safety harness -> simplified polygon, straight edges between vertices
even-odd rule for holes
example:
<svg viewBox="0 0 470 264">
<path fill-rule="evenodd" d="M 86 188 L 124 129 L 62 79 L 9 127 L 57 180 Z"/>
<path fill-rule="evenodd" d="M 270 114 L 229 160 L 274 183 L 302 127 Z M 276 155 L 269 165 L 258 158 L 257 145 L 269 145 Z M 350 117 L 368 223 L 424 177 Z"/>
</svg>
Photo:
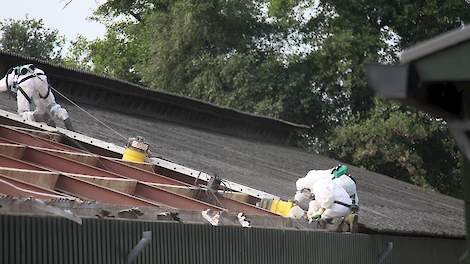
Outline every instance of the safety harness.
<svg viewBox="0 0 470 264">
<path fill-rule="evenodd" d="M 6 85 L 10 92 L 15 93 L 16 91 L 20 91 L 22 95 L 26 98 L 31 105 L 33 102 L 31 98 L 24 90 L 20 85 L 22 83 L 32 78 L 40 76 L 46 74 L 40 72 L 36 73 L 33 71 L 37 68 L 32 64 L 25 65 L 11 68 L 7 71 L 5 78 Z M 48 84 L 48 90 L 45 96 L 43 96 L 38 92 L 40 98 L 45 99 L 49 96 L 51 88 Z M 13 79 L 13 83 L 11 84 L 8 83 L 8 74 L 14 73 Z M 22 76 L 26 76 L 20 80 L 18 79 Z"/>
<path fill-rule="evenodd" d="M 354 213 L 358 211 L 359 211 L 359 207 L 356 203 L 355 205 L 355 201 L 354 199 L 352 204 L 347 204 L 340 201 L 336 201 L 335 199 L 334 203 L 344 206 L 348 208 Z M 354 196 L 356 195 L 351 195 Z"/>
<path fill-rule="evenodd" d="M 356 194 L 352 194 L 351 196 L 350 194 L 351 201 L 352 199 L 352 204 L 347 204 L 340 201 L 336 201 L 335 199 L 334 203 L 344 206 L 350 209 L 354 213 L 358 211 L 359 211 L 359 207 L 356 203 Z M 346 175 L 351 178 L 354 183 L 356 184 L 356 180 L 350 175 Z M 332 180 L 333 180 L 338 177 L 334 176 L 333 175 Z"/>
<path fill-rule="evenodd" d="M 332 202 L 346 207 L 350 209 L 354 213 L 358 211 L 359 211 L 359 207 L 356 203 L 355 198 L 355 194 L 354 194 L 349 197 L 352 199 L 352 204 L 348 204 L 340 201 L 334 200 L 336 201 Z M 311 194 L 310 198 L 311 200 L 315 200 L 315 195 L 313 194 Z"/>
</svg>

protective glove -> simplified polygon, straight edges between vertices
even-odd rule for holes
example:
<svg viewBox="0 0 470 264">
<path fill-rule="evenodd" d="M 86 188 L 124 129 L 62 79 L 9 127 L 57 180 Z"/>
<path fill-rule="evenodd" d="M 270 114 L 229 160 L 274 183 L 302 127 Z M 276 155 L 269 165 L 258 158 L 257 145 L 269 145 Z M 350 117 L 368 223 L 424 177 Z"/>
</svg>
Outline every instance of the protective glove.
<svg viewBox="0 0 470 264">
<path fill-rule="evenodd" d="M 304 217 L 305 211 L 302 209 L 297 205 L 293 207 L 292 207 L 289 212 L 287 217 L 295 219 L 302 219 Z"/>
<path fill-rule="evenodd" d="M 320 208 L 318 211 L 312 212 L 309 211 L 307 214 L 307 216 L 310 221 L 315 220 L 316 220 L 320 219 L 322 215 L 325 210 L 324 208 Z"/>
</svg>

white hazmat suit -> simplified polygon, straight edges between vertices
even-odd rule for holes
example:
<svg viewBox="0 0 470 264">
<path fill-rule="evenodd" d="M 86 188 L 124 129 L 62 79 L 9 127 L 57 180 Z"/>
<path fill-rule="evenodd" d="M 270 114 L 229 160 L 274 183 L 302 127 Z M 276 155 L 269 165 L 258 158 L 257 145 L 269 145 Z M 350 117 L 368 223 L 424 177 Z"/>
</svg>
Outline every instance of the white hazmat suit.
<svg viewBox="0 0 470 264">
<path fill-rule="evenodd" d="M 357 193 L 357 189 L 355 181 L 349 176 L 347 175 L 343 175 L 341 176 L 333 179 L 333 182 L 342 187 L 348 194 L 353 201 L 353 204 L 359 205 L 359 198 Z"/>
<path fill-rule="evenodd" d="M 358 197 L 356 184 L 352 178 L 347 175 L 343 175 L 339 177 L 334 178 L 331 173 L 332 169 L 327 170 L 313 170 L 309 171 L 305 177 L 299 179 L 296 183 L 296 187 L 297 191 L 293 199 L 298 202 L 302 202 L 309 197 L 302 193 L 302 188 L 305 184 L 304 181 L 308 181 L 312 185 L 319 180 L 332 179 L 334 183 L 342 187 L 348 194 L 354 202 L 354 204 L 358 205 L 359 198 Z"/>
<path fill-rule="evenodd" d="M 351 209 L 347 205 L 352 205 L 352 200 L 344 189 L 340 186 L 336 184 L 330 179 L 325 179 L 317 181 L 313 186 L 310 187 L 314 196 L 314 200 L 310 201 L 307 216 L 311 217 L 322 208 L 326 210 L 321 214 L 321 218 L 325 219 L 332 218 L 342 217 L 347 215 L 351 213 Z"/>
<path fill-rule="evenodd" d="M 0 82 L 0 93 L 9 90 L 16 92 L 18 113 L 24 119 L 32 121 L 44 122 L 50 119 L 49 115 L 56 119 L 62 120 L 68 130 L 73 130 L 68 113 L 63 107 L 56 103 L 55 98 L 48 84 L 47 77 L 42 70 L 37 68 L 33 64 L 28 64 L 11 69 Z M 35 104 L 35 109 L 31 111 L 31 104 Z"/>
<path fill-rule="evenodd" d="M 314 183 L 319 180 L 326 179 L 331 179 L 332 177 L 330 168 L 329 170 L 313 170 L 309 171 L 305 177 L 298 179 L 296 183 L 296 187 L 297 191 L 294 197 L 294 200 L 298 202 L 302 202 L 306 199 L 310 199 L 310 196 L 301 191 L 306 187 L 303 186 L 313 186 Z"/>
<path fill-rule="evenodd" d="M 328 170 L 312 170 L 308 172 L 306 176 L 297 180 L 296 185 L 297 191 L 294 199 L 298 205 L 302 207 L 308 201 L 308 210 L 307 215 L 310 219 L 318 217 L 325 218 L 323 219 L 342 217 L 351 213 L 351 206 L 357 195 L 355 182 L 348 175 L 343 175 L 336 177 L 332 174 L 333 169 Z"/>
</svg>

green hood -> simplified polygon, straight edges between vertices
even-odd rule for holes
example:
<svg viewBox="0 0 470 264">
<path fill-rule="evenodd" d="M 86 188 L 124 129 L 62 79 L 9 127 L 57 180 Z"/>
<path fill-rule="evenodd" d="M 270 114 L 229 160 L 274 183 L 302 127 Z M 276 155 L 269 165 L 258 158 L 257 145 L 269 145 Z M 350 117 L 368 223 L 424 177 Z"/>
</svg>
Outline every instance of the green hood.
<svg viewBox="0 0 470 264">
<path fill-rule="evenodd" d="M 340 166 L 339 167 L 339 168 L 334 169 L 332 173 L 332 174 L 334 177 L 335 178 L 341 177 L 341 176 L 349 173 L 348 168 L 346 165 L 342 165 Z"/>
</svg>

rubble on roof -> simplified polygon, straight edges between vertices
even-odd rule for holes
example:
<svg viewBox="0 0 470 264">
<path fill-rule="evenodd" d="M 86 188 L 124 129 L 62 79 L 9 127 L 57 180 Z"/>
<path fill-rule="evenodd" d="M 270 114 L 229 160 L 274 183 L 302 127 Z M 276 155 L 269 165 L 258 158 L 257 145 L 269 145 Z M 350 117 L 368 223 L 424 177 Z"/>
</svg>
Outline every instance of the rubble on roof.
<svg viewBox="0 0 470 264">
<path fill-rule="evenodd" d="M 225 179 L 245 184 L 231 187 L 235 192 L 248 191 L 254 200 L 262 197 L 253 194 L 269 195 L 268 192 L 280 197 L 289 198 L 295 191 L 294 181 L 312 168 L 323 169 L 336 165 L 338 161 L 307 153 L 301 149 L 230 136 L 223 134 L 164 121 L 146 119 L 134 113 L 129 115 L 88 106 L 85 108 L 101 118 L 120 127 L 125 135 L 142 134 L 157 150 L 158 158 L 154 159 L 154 172 L 167 175 L 184 182 L 181 177 L 189 176 L 192 182 L 200 171 L 210 171 L 214 168 L 222 172 Z M 361 199 L 360 223 L 364 224 L 363 231 L 448 237 L 463 237 L 465 233 L 463 201 L 434 192 L 375 173 L 351 166 L 351 172 L 358 181 L 358 188 Z M 85 131 L 91 137 L 83 136 L 86 140 L 80 143 L 89 150 L 100 151 L 100 155 L 119 157 L 116 144 L 123 145 L 121 139 L 102 131 L 102 128 L 88 120 L 84 114 L 72 108 L 70 112 L 78 122 L 80 131 Z M 10 125 L 19 124 L 25 127 L 34 128 L 27 123 L 15 119 L 15 114 L 1 112 L 0 119 Z M 0 95 L 0 101 L 3 109 L 14 111 L 14 103 L 4 95 Z M 53 131 L 68 135 L 73 140 L 76 135 L 57 128 Z M 201 182 L 208 182 L 207 174 L 201 173 Z M 247 185 L 265 192 L 251 192 Z M 62 139 L 69 145 L 74 146 L 73 141 Z M 40 130 L 52 132 L 46 126 Z M 171 161 L 178 161 L 179 165 Z"/>
<path fill-rule="evenodd" d="M 0 124 L 0 194 L 20 198 L 11 200 L 3 199 L 2 213 L 50 214 L 81 223 L 82 205 L 97 202 L 105 206 L 95 208 L 94 216 L 101 218 L 116 218 L 158 220 L 174 220 L 182 223 L 186 222 L 209 223 L 216 226 L 223 225 L 238 225 L 242 227 L 255 227 L 294 228 L 297 221 L 292 219 L 284 219 L 272 212 L 256 205 L 261 203 L 259 198 L 233 190 L 218 177 L 212 177 L 207 181 L 181 174 L 177 180 L 170 175 L 164 175 L 155 172 L 153 164 L 129 162 L 123 159 L 101 156 L 91 152 L 84 147 L 81 142 L 75 140 L 73 146 L 60 142 L 70 142 L 70 138 L 58 133 L 46 132 L 36 129 L 19 127 Z M 319 223 L 307 224 L 297 226 L 303 229 L 319 229 Z M 113 212 L 106 204 L 124 205 L 125 207 Z M 336 225 L 321 226 L 324 229 L 348 231 L 348 229 L 341 229 Z M 157 208 L 158 215 L 149 218 L 148 212 L 155 213 L 152 208 Z"/>
<path fill-rule="evenodd" d="M 57 142 L 61 138 L 57 134 L 51 139 L 51 133 L 43 133 L 39 130 L 25 129 L 19 127 L 0 125 L 0 189 L 2 194 L 24 197 L 33 197 L 39 199 L 55 198 L 93 200 L 109 203 L 124 204 L 138 206 L 162 206 L 173 208 L 191 210 L 201 210 L 210 209 L 219 211 L 240 212 L 257 215 L 275 215 L 268 211 L 247 203 L 247 198 L 230 190 L 209 190 L 199 182 L 190 177 L 180 180 L 153 172 L 153 166 L 135 166 L 134 163 L 94 154 L 83 148 L 78 148 Z"/>
</svg>

